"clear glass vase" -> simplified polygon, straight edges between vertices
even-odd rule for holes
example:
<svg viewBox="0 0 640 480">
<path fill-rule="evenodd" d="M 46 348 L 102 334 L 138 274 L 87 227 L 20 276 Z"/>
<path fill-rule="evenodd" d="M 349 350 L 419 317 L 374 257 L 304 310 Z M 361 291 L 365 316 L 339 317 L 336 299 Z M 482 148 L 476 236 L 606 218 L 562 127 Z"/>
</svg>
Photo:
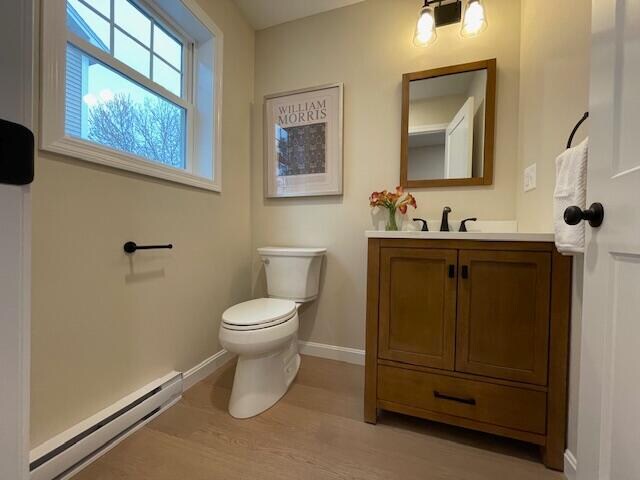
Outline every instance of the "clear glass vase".
<svg viewBox="0 0 640 480">
<path fill-rule="evenodd" d="M 385 227 L 386 231 L 398 231 L 399 229 L 396 220 L 396 208 L 388 208 L 388 220 Z"/>
</svg>

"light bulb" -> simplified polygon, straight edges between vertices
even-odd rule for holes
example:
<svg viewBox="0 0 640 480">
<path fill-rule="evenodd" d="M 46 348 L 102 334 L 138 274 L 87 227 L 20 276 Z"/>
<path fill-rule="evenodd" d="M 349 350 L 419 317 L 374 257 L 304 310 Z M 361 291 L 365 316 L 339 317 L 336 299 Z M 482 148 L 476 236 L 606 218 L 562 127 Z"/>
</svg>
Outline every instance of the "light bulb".
<svg viewBox="0 0 640 480">
<path fill-rule="evenodd" d="M 464 12 L 462 23 L 461 34 L 464 37 L 472 37 L 478 35 L 487 28 L 487 23 L 485 10 L 481 0 L 468 0 L 466 8 Z"/>
<path fill-rule="evenodd" d="M 433 8 L 428 6 L 425 6 L 421 9 L 417 23 L 413 41 L 415 46 L 422 47 L 426 47 L 435 41 L 437 37 L 435 25 L 435 20 Z"/>
</svg>

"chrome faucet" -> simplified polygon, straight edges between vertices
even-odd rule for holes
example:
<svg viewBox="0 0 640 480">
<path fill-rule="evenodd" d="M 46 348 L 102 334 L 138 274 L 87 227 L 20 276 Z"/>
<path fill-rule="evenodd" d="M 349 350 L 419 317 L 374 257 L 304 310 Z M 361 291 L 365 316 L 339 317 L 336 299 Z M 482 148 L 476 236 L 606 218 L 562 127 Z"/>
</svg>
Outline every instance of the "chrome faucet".
<svg viewBox="0 0 640 480">
<path fill-rule="evenodd" d="M 440 230 L 442 232 L 446 232 L 450 231 L 450 229 L 448 221 L 448 215 L 452 210 L 449 206 L 445 206 L 443 210 L 441 223 Z"/>
</svg>

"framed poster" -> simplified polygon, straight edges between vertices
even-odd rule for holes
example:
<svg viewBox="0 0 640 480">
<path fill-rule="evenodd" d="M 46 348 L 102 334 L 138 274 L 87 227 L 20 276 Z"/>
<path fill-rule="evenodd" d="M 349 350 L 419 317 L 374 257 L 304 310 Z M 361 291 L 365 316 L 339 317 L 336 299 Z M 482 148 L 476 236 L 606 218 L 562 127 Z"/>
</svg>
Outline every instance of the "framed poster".
<svg viewBox="0 0 640 480">
<path fill-rule="evenodd" d="M 264 127 L 265 149 L 265 197 L 287 197 L 333 195 L 341 195 L 343 186 L 343 84 L 332 84 L 284 93 L 265 96 L 265 123 Z"/>
</svg>

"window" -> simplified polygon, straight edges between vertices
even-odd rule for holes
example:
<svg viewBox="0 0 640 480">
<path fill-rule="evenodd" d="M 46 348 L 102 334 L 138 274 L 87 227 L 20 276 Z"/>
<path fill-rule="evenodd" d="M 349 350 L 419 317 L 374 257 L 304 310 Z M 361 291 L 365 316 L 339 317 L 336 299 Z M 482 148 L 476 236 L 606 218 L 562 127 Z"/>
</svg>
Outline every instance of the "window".
<svg viewBox="0 0 640 480">
<path fill-rule="evenodd" d="M 220 190 L 221 183 L 219 118 L 221 89 L 222 34 L 192 0 L 49 0 L 43 3 L 43 68 L 42 91 L 42 148 L 94 162 L 213 190 Z"/>
</svg>

